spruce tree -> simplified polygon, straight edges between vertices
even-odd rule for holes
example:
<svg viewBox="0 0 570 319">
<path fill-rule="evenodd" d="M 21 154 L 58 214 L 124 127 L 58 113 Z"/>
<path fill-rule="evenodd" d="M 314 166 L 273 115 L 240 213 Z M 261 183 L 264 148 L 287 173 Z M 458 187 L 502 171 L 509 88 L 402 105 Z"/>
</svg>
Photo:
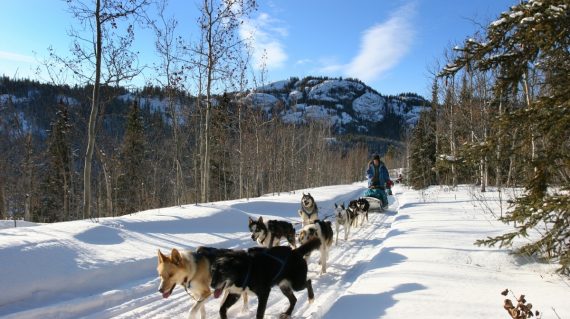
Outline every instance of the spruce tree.
<svg viewBox="0 0 570 319">
<path fill-rule="evenodd" d="M 410 170 L 408 173 L 409 184 L 415 189 L 419 189 L 427 187 L 433 184 L 435 179 L 434 171 L 435 161 L 435 135 L 433 129 L 433 120 L 432 110 L 421 113 L 417 124 L 412 133 L 412 139 L 410 149 Z"/>
<path fill-rule="evenodd" d="M 518 253 L 536 256 L 558 261 L 561 265 L 560 272 L 570 275 L 570 89 L 570 50 L 570 13 L 568 0 L 545 0 L 540 1 L 525 1 L 512 7 L 487 27 L 485 40 L 480 42 L 469 38 L 458 50 L 460 54 L 444 68 L 440 75 L 444 77 L 453 76 L 462 69 L 471 69 L 484 71 L 496 70 L 495 95 L 500 97 L 503 92 L 523 92 L 525 107 L 499 115 L 496 124 L 503 131 L 509 130 L 518 132 L 512 151 L 526 173 L 521 177 L 526 191 L 522 196 L 514 199 L 508 213 L 500 220 L 516 225 L 512 232 L 475 242 L 480 245 L 510 246 L 517 237 L 528 237 L 530 233 L 539 230 L 540 238 L 531 237 L 530 243 L 517 248 Z M 537 90 L 531 90 L 528 77 L 531 72 L 540 78 Z M 500 136 L 489 136 L 486 142 L 490 150 L 501 143 Z"/>
<path fill-rule="evenodd" d="M 47 152 L 48 156 L 46 176 L 42 186 L 44 195 L 42 199 L 41 211 L 42 221 L 56 221 L 71 220 L 70 204 L 71 200 L 70 196 L 71 170 L 71 148 L 70 135 L 71 127 L 67 107 L 61 100 L 57 109 L 55 121 L 51 125 L 51 130 L 48 139 L 48 145 Z"/>
<path fill-rule="evenodd" d="M 127 117 L 124 139 L 121 151 L 121 174 L 118 179 L 118 191 L 119 215 L 133 213 L 143 208 L 142 203 L 144 198 L 144 194 L 145 170 L 145 147 L 144 128 L 139 107 L 136 101 L 134 101 Z"/>
</svg>

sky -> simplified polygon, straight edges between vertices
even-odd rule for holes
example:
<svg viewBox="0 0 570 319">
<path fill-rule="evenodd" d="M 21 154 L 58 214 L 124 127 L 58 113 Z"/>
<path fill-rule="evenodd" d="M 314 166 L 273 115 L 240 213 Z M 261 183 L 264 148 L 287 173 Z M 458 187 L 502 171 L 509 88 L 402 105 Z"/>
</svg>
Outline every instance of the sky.
<svg viewBox="0 0 570 319">
<path fill-rule="evenodd" d="M 358 78 L 382 94 L 396 94 L 404 92 L 415 92 L 428 97 L 434 71 L 444 63 L 444 53 L 493 21 L 510 6 L 516 4 L 518 0 L 365 0 L 260 0 L 258 9 L 243 23 L 239 32 L 242 37 L 251 36 L 253 43 L 253 68 L 257 73 L 263 57 L 266 65 L 266 82 L 311 75 Z M 32 78 L 47 82 L 48 77 L 44 73 L 37 75 L 35 71 L 48 54 L 48 48 L 52 47 L 59 54 L 64 55 L 69 52 L 71 41 L 67 31 L 72 27 L 77 28 L 77 22 L 68 11 L 66 1 L 54 0 L 0 0 L 0 28 L 2 36 L 0 43 L 0 73 L 11 77 Z M 170 0 L 167 12 L 179 21 L 178 32 L 186 38 L 196 40 L 198 32 L 197 26 L 198 6 L 195 0 Z M 151 65 L 157 61 L 152 33 L 147 29 L 136 32 L 135 50 L 140 51 L 138 65 Z M 156 77 L 153 69 L 149 68 L 135 81 L 134 86 L 153 81 Z"/>
</svg>

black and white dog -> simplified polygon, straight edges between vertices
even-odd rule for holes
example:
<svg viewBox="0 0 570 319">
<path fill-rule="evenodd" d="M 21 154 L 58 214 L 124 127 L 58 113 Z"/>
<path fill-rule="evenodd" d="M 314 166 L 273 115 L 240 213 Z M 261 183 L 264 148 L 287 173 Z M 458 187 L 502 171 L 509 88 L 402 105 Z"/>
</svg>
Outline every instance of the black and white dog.
<svg viewBox="0 0 570 319">
<path fill-rule="evenodd" d="M 367 199 L 360 197 L 357 201 L 358 213 L 361 219 L 360 224 L 361 226 L 364 222 L 364 220 L 365 218 L 367 223 L 368 221 L 368 214 L 370 206 L 370 205 Z"/>
<path fill-rule="evenodd" d="M 278 246 L 282 238 L 286 239 L 293 248 L 296 248 L 295 235 L 295 230 L 292 224 L 286 221 L 274 220 L 270 220 L 265 223 L 261 215 L 257 221 L 249 217 L 249 229 L 252 234 L 251 236 L 252 240 L 265 247 L 269 247 Z"/>
<path fill-rule="evenodd" d="M 320 256 L 321 274 L 326 273 L 326 264 L 328 257 L 328 251 L 332 245 L 333 239 L 333 233 L 332 226 L 330 221 L 323 221 L 317 220 L 312 224 L 306 225 L 300 230 L 299 235 L 299 241 L 302 245 L 306 243 L 317 238 L 321 241 L 320 252 Z M 309 259 L 310 253 L 305 256 L 306 259 Z"/>
<path fill-rule="evenodd" d="M 351 215 L 350 216 L 351 222 L 351 227 L 359 226 L 358 225 L 358 219 L 359 211 L 358 207 L 357 200 L 351 200 L 349 203 L 347 209 L 346 207 L 347 214 Z"/>
<path fill-rule="evenodd" d="M 346 241 L 348 238 L 352 224 L 352 217 L 345 207 L 344 204 L 338 205 L 335 202 L 335 217 L 336 221 L 335 225 L 336 229 L 336 245 L 338 245 L 338 238 L 340 226 L 343 226 L 344 230 L 344 240 Z"/>
<path fill-rule="evenodd" d="M 310 193 L 306 194 L 303 194 L 301 201 L 301 209 L 297 211 L 301 218 L 303 226 L 307 225 L 313 222 L 318 219 L 318 207 L 316 203 L 314 198 L 312 197 Z"/>
<path fill-rule="evenodd" d="M 321 243 L 318 239 L 307 242 L 296 249 L 285 246 L 278 246 L 270 248 L 260 247 L 251 248 L 246 251 L 238 251 L 234 253 L 226 254 L 222 257 L 217 259 L 212 267 L 212 277 L 211 286 L 214 290 L 214 297 L 218 298 L 226 288 L 230 293 L 221 306 L 219 314 L 222 319 L 227 319 L 227 311 L 239 298 L 244 291 L 254 292 L 258 298 L 257 319 L 263 319 L 269 295 L 272 287 L 278 284 L 283 294 L 289 299 L 289 306 L 285 312 L 281 314 L 279 318 L 290 318 L 297 300 L 293 292 L 307 289 L 309 303 L 315 299 L 311 281 L 307 279 L 307 265 L 303 256 L 320 247 Z"/>
</svg>

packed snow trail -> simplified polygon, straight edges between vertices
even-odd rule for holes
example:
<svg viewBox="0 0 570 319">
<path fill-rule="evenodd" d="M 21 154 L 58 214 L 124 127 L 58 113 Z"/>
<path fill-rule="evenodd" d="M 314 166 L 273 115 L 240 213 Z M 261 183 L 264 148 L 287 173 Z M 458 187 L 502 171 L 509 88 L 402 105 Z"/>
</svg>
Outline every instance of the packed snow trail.
<svg viewBox="0 0 570 319">
<path fill-rule="evenodd" d="M 306 290 L 294 293 L 298 300 L 292 318 L 321 318 L 341 295 L 348 286 L 366 269 L 366 265 L 380 250 L 382 241 L 388 233 L 391 220 L 393 220 L 397 203 L 391 198 L 392 205 L 387 213 L 370 213 L 369 222 L 360 227 L 352 229 L 348 241 L 344 241 L 342 227 L 338 245 L 334 245 L 329 253 L 327 274 L 319 275 L 320 267 L 317 263 L 319 255 L 318 251 L 313 253 L 309 261 L 309 277 L 312 281 L 315 294 L 315 301 L 312 305 L 308 305 Z M 183 289 L 177 287 L 171 297 L 164 300 L 156 290 L 159 283 L 158 278 L 154 278 L 140 285 L 148 288 L 147 294 L 142 294 L 122 304 L 107 308 L 100 312 L 86 317 L 90 319 L 115 318 L 139 318 L 143 319 L 162 318 L 186 318 L 190 307 L 193 302 Z M 283 296 L 278 287 L 274 287 L 270 295 L 265 315 L 266 318 L 279 318 L 279 314 L 288 307 L 288 300 Z M 238 301 L 228 312 L 229 318 L 244 319 L 254 317 L 257 306 L 257 298 L 251 294 L 249 302 L 249 312 L 241 313 L 242 301 Z M 220 301 L 212 298 L 206 304 L 208 318 L 218 318 Z M 354 199 L 356 194 L 351 194 L 345 199 Z"/>
<path fill-rule="evenodd" d="M 309 261 L 309 277 L 314 280 L 315 302 L 308 306 L 306 291 L 294 293 L 298 299 L 292 318 L 358 319 L 378 319 L 505 318 L 504 299 L 499 293 L 508 287 L 515 294 L 525 294 L 534 307 L 544 313 L 543 318 L 570 318 L 570 281 L 554 273 L 557 265 L 511 255 L 510 250 L 473 246 L 475 240 L 504 233 L 512 227 L 498 222 L 492 214 L 483 212 L 481 206 L 499 212 L 499 192 L 490 188 L 483 195 L 472 186 L 448 187 L 432 187 L 426 190 L 415 191 L 398 186 L 394 188 L 390 212 L 370 214 L 370 221 L 360 228 L 353 229 L 349 238 L 345 243 L 342 228 L 338 245 L 333 245 L 329 255 L 327 273 L 319 276 L 318 252 L 313 253 Z M 260 216 L 297 221 L 302 191 L 311 192 L 319 205 L 321 218 L 333 212 L 334 204 L 357 198 L 365 190 L 365 183 L 338 185 L 264 196 L 257 198 L 157 209 L 115 218 L 105 218 L 96 222 L 80 221 L 14 228 L 0 223 L 0 251 L 0 318 L 20 319 L 115 318 L 186 318 L 193 301 L 180 286 L 167 300 L 157 291 L 159 281 L 156 273 L 157 247 L 167 254 L 172 248 L 194 249 L 200 245 L 241 249 L 254 246 L 247 228 L 247 218 Z M 269 298 L 266 318 L 277 318 L 289 303 L 278 288 L 274 288 Z M 228 312 L 230 319 L 253 318 L 257 305 L 257 298 L 251 295 L 248 313 L 241 313 L 241 301 Z M 206 303 L 208 318 L 218 318 L 219 300 L 212 299 Z"/>
</svg>

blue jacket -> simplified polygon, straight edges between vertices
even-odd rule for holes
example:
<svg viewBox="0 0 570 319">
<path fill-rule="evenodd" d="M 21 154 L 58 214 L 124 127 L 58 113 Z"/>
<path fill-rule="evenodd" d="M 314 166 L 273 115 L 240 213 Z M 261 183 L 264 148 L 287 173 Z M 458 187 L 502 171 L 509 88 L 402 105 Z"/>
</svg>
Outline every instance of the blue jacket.
<svg viewBox="0 0 570 319">
<path fill-rule="evenodd" d="M 369 165 L 366 173 L 368 181 L 368 186 L 378 186 L 385 187 L 386 182 L 390 179 L 389 174 L 387 169 L 382 161 L 380 161 L 379 166 L 375 168 L 373 163 L 372 161 Z M 378 179 L 377 181 L 373 181 L 374 176 L 375 174 L 375 170 L 379 170 L 378 174 L 377 172 Z"/>
</svg>

